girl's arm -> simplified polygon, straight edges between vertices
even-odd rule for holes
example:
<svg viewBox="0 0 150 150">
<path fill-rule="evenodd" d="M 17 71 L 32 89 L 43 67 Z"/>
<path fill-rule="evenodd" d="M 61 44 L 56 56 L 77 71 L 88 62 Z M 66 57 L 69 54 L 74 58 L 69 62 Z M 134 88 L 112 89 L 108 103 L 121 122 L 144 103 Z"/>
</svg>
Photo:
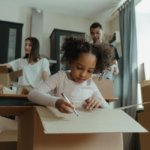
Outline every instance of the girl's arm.
<svg viewBox="0 0 150 150">
<path fill-rule="evenodd" d="M 58 99 L 61 99 L 58 97 L 52 96 L 48 94 L 51 91 L 56 89 L 59 83 L 59 73 L 56 73 L 56 74 L 47 79 L 47 80 L 38 86 L 29 93 L 28 98 L 30 100 L 38 104 L 47 106 L 51 106 L 55 107 L 55 104 Z"/>
<path fill-rule="evenodd" d="M 60 112 L 65 113 L 72 113 L 72 112 L 68 107 L 72 108 L 73 110 L 74 108 L 74 106 L 67 102 L 63 99 L 58 97 L 52 96 L 51 97 L 48 93 L 52 90 L 56 89 L 59 85 L 61 75 L 62 74 L 58 72 L 58 73 L 52 76 L 36 88 L 29 93 L 28 98 L 30 100 L 41 105 L 50 106 L 56 107 Z"/>
<path fill-rule="evenodd" d="M 50 106 L 55 107 L 55 105 L 56 101 L 60 98 L 52 96 L 46 93 L 40 89 L 35 89 L 31 91 L 28 96 L 28 99 L 35 103 L 46 106 Z"/>
<path fill-rule="evenodd" d="M 4 63 L 6 64 L 0 64 L 0 66 L 5 66 L 9 69 L 10 67 L 12 70 L 12 66 L 8 63 Z"/>
<path fill-rule="evenodd" d="M 93 89 L 94 91 L 92 97 L 91 96 L 92 99 L 89 98 L 86 102 L 87 102 L 87 106 L 88 108 L 91 104 L 91 101 L 93 101 L 92 107 L 94 103 L 95 105 L 97 101 L 99 106 L 98 107 L 104 108 L 108 109 L 109 107 L 109 105 L 105 100 L 101 94 L 98 88 L 94 82 L 93 80 Z"/>
<path fill-rule="evenodd" d="M 95 93 L 91 96 L 94 98 L 99 99 L 97 100 L 101 102 L 101 106 L 99 107 L 108 109 L 109 107 L 109 105 L 103 97 L 100 92 L 101 91 L 96 91 L 98 92 L 93 92 Z"/>
</svg>

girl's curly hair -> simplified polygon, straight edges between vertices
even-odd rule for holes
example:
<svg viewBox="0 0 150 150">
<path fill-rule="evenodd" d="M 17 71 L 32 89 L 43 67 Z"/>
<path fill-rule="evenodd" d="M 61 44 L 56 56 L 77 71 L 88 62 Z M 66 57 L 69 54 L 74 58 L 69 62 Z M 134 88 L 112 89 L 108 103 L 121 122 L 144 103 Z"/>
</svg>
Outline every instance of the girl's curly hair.
<svg viewBox="0 0 150 150">
<path fill-rule="evenodd" d="M 96 56 L 97 60 L 97 62 L 94 73 L 102 73 L 103 75 L 103 71 L 109 68 L 112 64 L 113 59 L 115 54 L 114 53 L 114 48 L 112 47 L 108 44 L 104 43 L 105 44 L 101 43 L 100 45 L 89 44 L 91 43 L 87 42 L 85 38 L 67 37 L 65 39 L 64 37 L 64 42 L 61 49 L 61 54 L 63 54 L 62 59 L 61 57 L 61 62 L 64 63 L 65 63 L 71 60 L 72 61 L 76 60 L 80 54 L 85 53 L 90 53 Z"/>
</svg>

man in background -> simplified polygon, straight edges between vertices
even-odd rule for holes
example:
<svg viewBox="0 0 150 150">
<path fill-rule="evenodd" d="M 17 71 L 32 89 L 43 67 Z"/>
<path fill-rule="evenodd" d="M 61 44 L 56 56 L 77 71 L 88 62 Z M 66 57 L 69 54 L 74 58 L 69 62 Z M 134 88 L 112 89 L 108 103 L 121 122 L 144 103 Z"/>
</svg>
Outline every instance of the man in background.
<svg viewBox="0 0 150 150">
<path fill-rule="evenodd" d="M 103 31 L 102 25 L 96 22 L 94 23 L 90 26 L 90 34 L 93 41 L 93 44 L 100 44 L 102 43 L 102 39 Z M 109 69 L 105 71 L 103 78 L 108 78 L 109 80 L 111 76 L 115 76 L 116 75 L 119 73 L 118 62 L 118 61 L 120 58 L 118 51 L 115 45 L 109 44 L 109 45 L 113 47 L 115 52 L 115 56 L 112 62 L 112 65 L 111 70 Z"/>
</svg>

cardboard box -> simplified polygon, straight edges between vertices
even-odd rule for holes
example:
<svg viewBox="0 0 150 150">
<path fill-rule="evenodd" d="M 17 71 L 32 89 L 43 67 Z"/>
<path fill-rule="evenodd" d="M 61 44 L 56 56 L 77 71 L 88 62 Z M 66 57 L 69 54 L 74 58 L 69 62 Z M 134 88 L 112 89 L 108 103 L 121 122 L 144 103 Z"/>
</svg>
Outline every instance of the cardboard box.
<svg viewBox="0 0 150 150">
<path fill-rule="evenodd" d="M 150 80 L 146 80 L 140 83 L 141 89 L 142 102 L 144 103 L 145 102 L 150 102 Z M 150 104 L 146 104 L 145 106 L 144 104 L 144 111 L 150 111 Z"/>
<path fill-rule="evenodd" d="M 22 70 L 17 71 L 9 73 L 8 72 L 7 67 L 5 66 L 0 66 L 0 85 L 2 85 L 6 87 L 10 88 L 10 86 L 11 80 L 19 77 L 22 76 Z"/>
<path fill-rule="evenodd" d="M 16 150 L 17 148 L 18 130 L 17 132 L 18 127 L 17 124 L 18 124 L 17 121 L 12 120 L 4 117 L 0 117 L 0 149 L 3 150 Z M 7 129 L 8 131 L 5 130 Z"/>
<path fill-rule="evenodd" d="M 0 133 L 0 149 L 3 150 L 17 150 L 17 146 L 18 132 L 17 130 L 11 130 L 7 131 L 3 131 L 1 135 Z"/>
<path fill-rule="evenodd" d="M 93 77 L 93 80 L 97 86 L 100 91 L 102 95 L 107 101 L 112 102 L 117 100 L 119 99 L 115 97 L 114 94 L 114 86 L 113 88 L 114 81 L 112 80 L 107 79 L 103 78 L 101 79 L 97 77 Z"/>
<path fill-rule="evenodd" d="M 17 99 L 28 99 L 28 95 L 21 95 L 17 94 L 19 95 L 15 94 L 0 94 L 0 98 L 4 98 Z"/>
<path fill-rule="evenodd" d="M 146 111 L 148 112 L 138 113 L 138 122 L 145 128 L 149 131 L 149 133 L 140 133 L 140 140 L 141 150 L 150 150 L 150 115 L 150 111 Z"/>
<path fill-rule="evenodd" d="M 40 106 L 7 107 L 1 106 L 0 109 L 0 115 L 6 115 L 19 116 L 18 125 L 18 139 L 17 150 L 86 150 L 92 150 L 90 149 L 97 150 L 101 149 L 104 150 L 123 150 L 122 133 L 129 133 L 148 132 L 143 127 L 129 116 L 122 110 L 108 109 L 98 109 L 93 111 L 89 111 L 82 109 L 76 109 L 79 115 L 78 118 L 74 113 L 70 114 L 66 114 L 60 113 L 57 109 L 53 108 L 48 108 Z"/>
</svg>

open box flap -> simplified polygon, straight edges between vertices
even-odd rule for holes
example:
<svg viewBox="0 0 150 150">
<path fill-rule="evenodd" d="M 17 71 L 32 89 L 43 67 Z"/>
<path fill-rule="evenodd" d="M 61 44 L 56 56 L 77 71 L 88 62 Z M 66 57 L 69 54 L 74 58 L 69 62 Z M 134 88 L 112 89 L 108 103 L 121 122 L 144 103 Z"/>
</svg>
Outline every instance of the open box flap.
<svg viewBox="0 0 150 150">
<path fill-rule="evenodd" d="M 94 77 L 92 78 L 95 83 L 100 91 L 103 97 L 114 97 L 114 89 L 113 85 L 114 81 L 112 80 L 107 79 L 103 78 L 101 79 L 97 77 Z"/>
<path fill-rule="evenodd" d="M 15 79 L 23 75 L 22 70 L 20 70 L 13 72 L 9 73 L 9 75 L 12 81 L 13 78 L 14 79 Z"/>
<path fill-rule="evenodd" d="M 148 131 L 144 128 L 137 122 L 124 112 L 122 110 L 106 109 L 98 109 L 93 111 L 89 111 L 82 109 L 76 109 L 79 115 L 78 118 L 74 113 L 70 114 L 65 114 L 61 113 L 55 108 L 49 107 L 49 108 L 38 106 L 36 106 L 39 115 L 43 125 L 45 131 L 44 132 L 48 134 L 59 134 L 63 133 L 66 134 L 71 133 L 69 134 L 76 133 L 123 133 L 131 133 L 146 132 Z"/>
</svg>

